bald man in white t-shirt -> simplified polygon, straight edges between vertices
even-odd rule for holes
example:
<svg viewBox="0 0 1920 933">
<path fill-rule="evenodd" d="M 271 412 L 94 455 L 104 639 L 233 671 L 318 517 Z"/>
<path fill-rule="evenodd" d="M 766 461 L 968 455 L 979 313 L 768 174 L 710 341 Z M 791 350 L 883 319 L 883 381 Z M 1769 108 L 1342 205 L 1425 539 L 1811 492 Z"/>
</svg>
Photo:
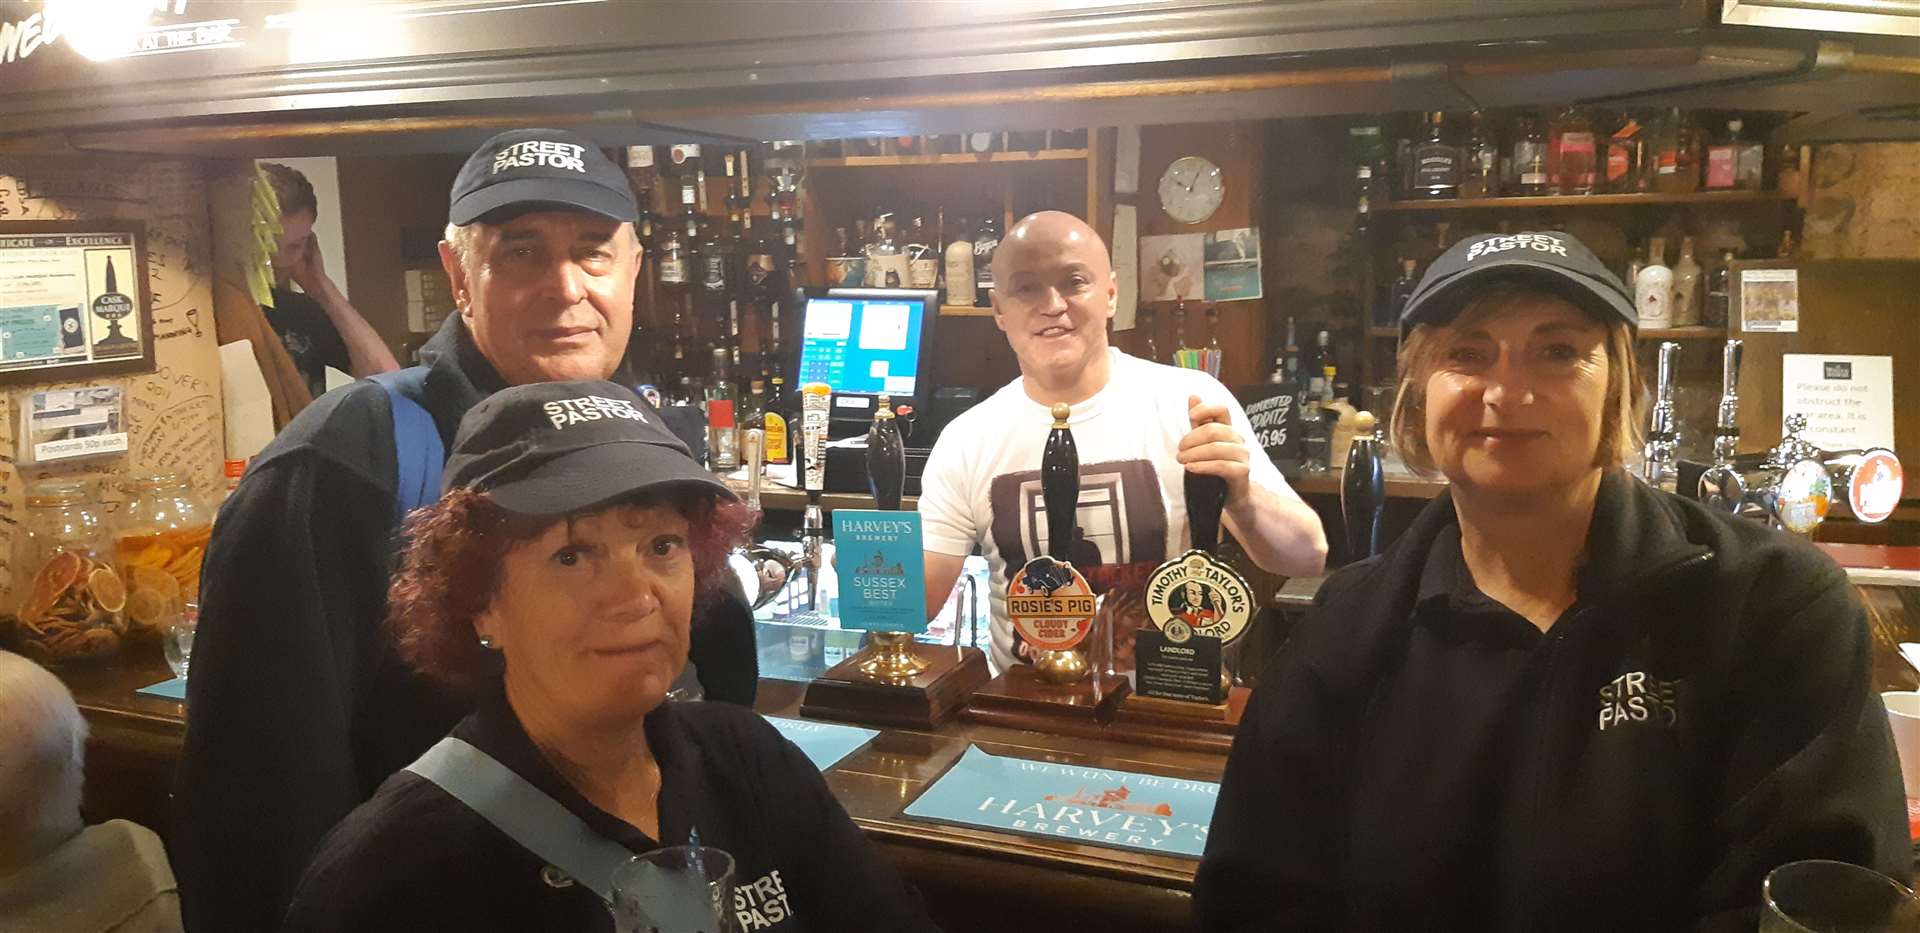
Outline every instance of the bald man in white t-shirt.
<svg viewBox="0 0 1920 933">
<path fill-rule="evenodd" d="M 1183 471 L 1220 476 L 1228 487 L 1223 524 L 1259 568 L 1285 576 L 1312 575 L 1323 570 L 1327 546 L 1319 517 L 1286 483 L 1263 451 L 1246 443 L 1253 433 L 1245 412 L 1227 389 L 1208 374 L 1130 357 L 1109 345 L 1107 322 L 1115 313 L 1116 289 L 1107 248 L 1093 228 L 1069 214 L 1047 210 L 1016 222 L 993 255 L 993 316 L 1017 357 L 1022 375 L 955 420 L 943 432 L 926 465 L 918 508 L 923 517 L 929 616 L 943 605 L 973 547 L 980 546 L 992 569 L 993 658 L 996 671 L 1019 661 L 1003 595 L 1009 574 L 1048 549 L 1038 474 L 1054 403 L 1067 403 L 1080 462 L 1081 488 L 1072 560 L 1099 589 L 1138 583 L 1154 566 L 1191 546 L 1183 493 Z"/>
</svg>

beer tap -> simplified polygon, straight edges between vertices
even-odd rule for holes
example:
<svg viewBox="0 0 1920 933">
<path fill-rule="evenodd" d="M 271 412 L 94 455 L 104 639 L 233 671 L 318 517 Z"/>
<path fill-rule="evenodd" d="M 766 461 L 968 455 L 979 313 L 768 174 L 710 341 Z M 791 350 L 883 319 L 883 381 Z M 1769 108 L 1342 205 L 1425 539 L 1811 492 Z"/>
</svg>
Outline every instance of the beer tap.
<svg viewBox="0 0 1920 933">
<path fill-rule="evenodd" d="M 825 483 L 826 461 L 825 448 L 828 431 L 830 389 L 825 383 L 809 383 L 802 389 L 803 483 L 807 497 L 802 524 L 803 558 L 807 573 L 807 610 L 817 611 L 822 544 L 825 534 L 824 514 L 821 503 Z"/>
<path fill-rule="evenodd" d="M 1676 480 L 1677 419 L 1673 397 L 1673 361 L 1680 345 L 1673 341 L 1663 341 L 1658 347 L 1658 361 L 1656 395 L 1648 436 L 1643 449 L 1642 475 L 1645 480 L 1656 488 L 1671 489 Z"/>
<path fill-rule="evenodd" d="M 1738 514 L 1746 504 L 1747 492 L 1746 475 L 1734 464 L 1740 436 L 1737 420 L 1739 405 L 1738 384 L 1743 342 L 1738 339 L 1729 339 L 1723 348 L 1723 394 L 1718 411 L 1712 464 L 1702 473 L 1698 483 L 1697 498 L 1708 507 Z"/>
</svg>

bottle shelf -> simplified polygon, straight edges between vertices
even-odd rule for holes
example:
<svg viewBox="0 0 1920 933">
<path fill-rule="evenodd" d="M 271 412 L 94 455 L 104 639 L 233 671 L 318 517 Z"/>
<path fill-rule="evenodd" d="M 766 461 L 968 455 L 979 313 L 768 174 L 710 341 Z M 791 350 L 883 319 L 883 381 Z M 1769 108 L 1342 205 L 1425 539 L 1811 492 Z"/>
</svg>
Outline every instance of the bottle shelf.
<svg viewBox="0 0 1920 933">
<path fill-rule="evenodd" d="M 1033 152 L 945 153 L 898 155 L 877 155 L 819 158 L 811 159 L 807 163 L 809 170 L 819 168 L 942 165 L 977 165 L 997 163 L 1020 163 L 1062 161 L 1087 161 L 1088 149 L 1050 149 Z"/>
<path fill-rule="evenodd" d="M 1366 331 L 1366 336 L 1370 338 L 1376 338 L 1397 339 L 1399 332 L 1397 326 L 1369 326 Z"/>
<path fill-rule="evenodd" d="M 1374 212 L 1412 212 L 1462 210 L 1475 210 L 1652 205 L 1751 203 L 1790 200 L 1789 195 L 1777 191 L 1736 190 L 1696 192 L 1676 194 L 1648 193 L 1499 197 L 1481 198 L 1389 201 L 1373 207 Z"/>
<path fill-rule="evenodd" d="M 993 315 L 993 309 L 988 307 L 941 305 L 938 312 L 940 316 L 984 317 Z"/>
</svg>

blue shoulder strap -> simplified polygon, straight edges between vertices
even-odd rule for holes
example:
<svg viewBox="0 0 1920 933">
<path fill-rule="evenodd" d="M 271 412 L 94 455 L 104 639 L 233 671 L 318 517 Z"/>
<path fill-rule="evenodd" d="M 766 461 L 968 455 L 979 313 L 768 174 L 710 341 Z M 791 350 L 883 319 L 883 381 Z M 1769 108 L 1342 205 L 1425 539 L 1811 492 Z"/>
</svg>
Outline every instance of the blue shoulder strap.
<svg viewBox="0 0 1920 933">
<path fill-rule="evenodd" d="M 441 479 L 445 454 L 444 443 L 431 415 L 419 400 L 424 394 L 425 367 L 416 366 L 370 377 L 388 394 L 392 412 L 395 454 L 398 470 L 395 505 L 395 522 L 396 526 L 413 510 L 436 502 L 440 496 Z"/>
<path fill-rule="evenodd" d="M 610 903 L 613 875 L 634 853 L 595 832 L 578 816 L 487 753 L 451 735 L 441 740 L 406 769 L 437 785 L 528 850 Z"/>
</svg>

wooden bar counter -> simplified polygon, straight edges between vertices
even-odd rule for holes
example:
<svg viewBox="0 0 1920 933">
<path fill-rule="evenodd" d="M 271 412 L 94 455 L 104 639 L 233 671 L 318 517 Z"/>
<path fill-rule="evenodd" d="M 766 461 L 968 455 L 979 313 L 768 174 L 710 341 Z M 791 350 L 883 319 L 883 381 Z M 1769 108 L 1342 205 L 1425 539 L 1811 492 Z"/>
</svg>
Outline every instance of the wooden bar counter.
<svg viewBox="0 0 1920 933">
<path fill-rule="evenodd" d="M 1224 767 L 1224 756 L 956 722 L 935 733 L 888 729 L 825 772 L 830 787 L 851 816 L 924 894 L 936 919 L 949 931 L 1056 931 L 1077 926 L 1106 933 L 1189 930 L 1193 860 L 912 820 L 900 812 L 973 744 L 992 754 L 1217 781 Z M 167 835 L 169 794 L 184 732 L 184 704 L 136 693 L 138 688 L 170 677 L 155 648 L 113 664 L 60 670 L 90 724 L 85 812 L 89 821 L 126 817 Z M 756 708 L 764 714 L 797 718 L 804 683 L 763 679 Z"/>
</svg>

